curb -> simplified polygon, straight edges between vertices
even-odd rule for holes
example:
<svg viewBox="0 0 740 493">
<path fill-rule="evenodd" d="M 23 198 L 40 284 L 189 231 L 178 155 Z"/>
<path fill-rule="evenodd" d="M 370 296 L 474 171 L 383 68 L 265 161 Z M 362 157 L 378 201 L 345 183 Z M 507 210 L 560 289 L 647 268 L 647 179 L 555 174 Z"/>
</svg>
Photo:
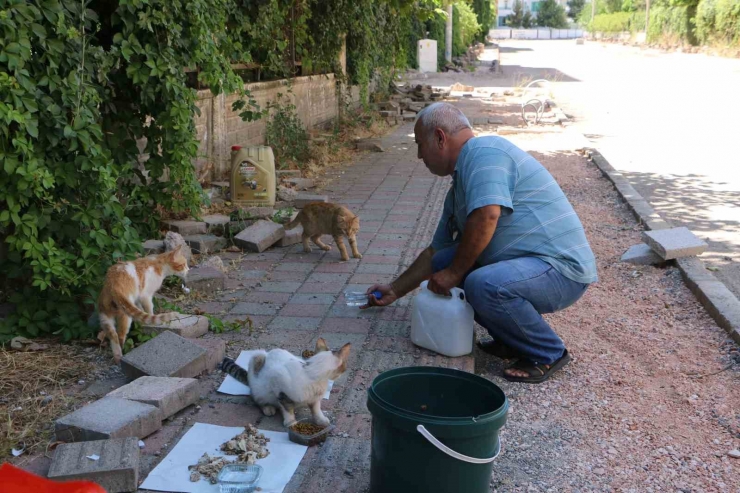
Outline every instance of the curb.
<svg viewBox="0 0 740 493">
<path fill-rule="evenodd" d="M 701 261 L 696 257 L 677 258 L 676 263 L 687 286 L 719 326 L 726 330 L 732 339 L 740 345 L 740 300 L 720 281 L 710 272 L 705 269 Z M 593 148 L 584 148 L 585 153 L 599 169 L 605 177 L 611 181 L 640 224 L 649 230 L 657 230 L 671 228 L 671 224 L 664 220 L 660 216 L 640 194 L 630 185 L 628 181 L 621 173 L 614 169 L 599 151 Z"/>
</svg>

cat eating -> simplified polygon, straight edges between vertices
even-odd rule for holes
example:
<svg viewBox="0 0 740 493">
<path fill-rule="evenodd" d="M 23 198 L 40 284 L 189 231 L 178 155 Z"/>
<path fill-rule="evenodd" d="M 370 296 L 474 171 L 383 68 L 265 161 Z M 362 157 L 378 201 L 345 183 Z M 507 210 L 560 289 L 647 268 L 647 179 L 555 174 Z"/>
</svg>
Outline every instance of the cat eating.
<svg viewBox="0 0 740 493">
<path fill-rule="evenodd" d="M 323 243 L 320 238 L 324 233 L 332 235 L 340 252 L 341 260 L 348 261 L 349 257 L 343 240 L 343 236 L 347 237 L 352 251 L 353 257 L 361 260 L 362 256 L 357 247 L 356 235 L 361 227 L 359 217 L 343 206 L 337 204 L 320 202 L 314 202 L 306 205 L 293 221 L 284 226 L 287 231 L 300 225 L 304 226 L 302 236 L 304 252 L 309 254 L 312 250 L 309 244 L 309 239 L 323 250 L 328 251 L 332 248 Z"/>
<path fill-rule="evenodd" d="M 311 358 L 304 360 L 283 349 L 274 349 L 268 352 L 259 350 L 250 360 L 248 371 L 241 367 L 232 359 L 225 357 L 220 366 L 221 370 L 251 388 L 252 397 L 266 416 L 273 416 L 279 408 L 282 414 L 284 426 L 289 427 L 296 423 L 295 407 L 306 406 L 310 408 L 315 423 L 325 427 L 331 423 L 321 411 L 321 401 L 327 390 L 329 380 L 335 380 L 346 371 L 351 346 L 348 342 L 336 353 L 328 349 L 324 338 L 319 338 L 316 344 L 316 352 Z"/>
<path fill-rule="evenodd" d="M 153 315 L 153 296 L 161 287 L 163 280 L 170 275 L 175 275 L 185 280 L 189 267 L 179 245 L 175 250 L 156 255 L 153 255 L 126 262 L 119 262 L 108 269 L 98 300 L 98 310 L 101 330 L 97 338 L 102 342 L 108 337 L 115 362 L 119 363 L 122 356 L 122 350 L 133 319 L 148 324 L 161 324 L 178 318 L 181 314 L 174 312 Z"/>
</svg>

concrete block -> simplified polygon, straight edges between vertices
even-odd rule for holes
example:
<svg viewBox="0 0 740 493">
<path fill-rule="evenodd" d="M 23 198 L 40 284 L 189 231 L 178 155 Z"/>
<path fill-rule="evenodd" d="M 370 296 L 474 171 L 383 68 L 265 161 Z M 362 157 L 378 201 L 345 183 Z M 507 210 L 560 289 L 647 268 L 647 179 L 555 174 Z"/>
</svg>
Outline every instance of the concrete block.
<svg viewBox="0 0 740 493">
<path fill-rule="evenodd" d="M 708 248 L 708 244 L 696 236 L 687 227 L 680 227 L 655 231 L 645 231 L 642 235 L 642 240 L 646 243 L 664 259 L 667 260 L 698 255 L 702 253 Z"/>
<path fill-rule="evenodd" d="M 379 111 L 380 116 L 386 118 L 391 118 L 396 117 L 398 116 L 398 112 L 397 110 L 393 111 L 386 111 L 380 110 L 382 111 Z"/>
<path fill-rule="evenodd" d="M 199 400 L 198 380 L 190 378 L 177 378 L 144 376 L 107 394 L 107 397 L 113 397 L 135 401 L 156 407 L 162 412 L 162 420 L 167 418 Z"/>
<path fill-rule="evenodd" d="M 205 294 L 212 294 L 220 290 L 225 289 L 226 281 L 226 275 L 222 272 L 212 267 L 204 267 L 191 268 L 188 273 L 185 284 L 188 288 L 198 293 Z"/>
<path fill-rule="evenodd" d="M 171 332 L 166 331 L 129 352 L 121 359 L 121 368 L 124 374 L 131 380 L 144 376 L 176 377 L 189 378 L 197 376 L 206 369 L 207 351 L 193 342 L 194 340 L 186 339 Z"/>
<path fill-rule="evenodd" d="M 226 355 L 226 342 L 221 339 L 197 339 L 192 341 L 207 351 L 205 367 L 207 371 L 214 371 Z"/>
<path fill-rule="evenodd" d="M 251 226 L 245 229 L 233 238 L 234 243 L 239 247 L 246 250 L 260 253 L 276 243 L 286 234 L 283 226 L 277 223 L 270 221 L 260 220 Z"/>
<path fill-rule="evenodd" d="M 284 236 L 277 242 L 276 246 L 281 247 L 285 247 L 294 245 L 302 242 L 303 227 L 300 225 L 290 230 L 286 230 Z"/>
<path fill-rule="evenodd" d="M 145 255 L 150 255 L 163 253 L 165 250 L 165 246 L 164 241 L 160 240 L 148 240 L 143 243 L 143 247 Z"/>
<path fill-rule="evenodd" d="M 250 226 L 251 226 L 258 221 L 255 219 L 246 219 L 248 220 L 230 221 L 228 225 L 228 231 L 230 235 L 234 236 Z"/>
<path fill-rule="evenodd" d="M 642 243 L 640 244 L 634 245 L 627 250 L 620 259 L 620 261 L 638 265 L 658 265 L 662 264 L 666 261 L 662 258 L 646 244 Z"/>
<path fill-rule="evenodd" d="M 272 207 L 245 207 L 240 209 L 240 217 L 248 219 L 270 219 L 273 215 L 275 211 Z"/>
<path fill-rule="evenodd" d="M 109 493 L 134 492 L 138 487 L 140 452 L 138 444 L 139 437 L 60 444 L 56 449 L 48 474 L 48 478 L 56 481 L 89 480 L 101 486 Z M 99 460 L 90 460 L 88 456 L 99 456 Z"/>
<path fill-rule="evenodd" d="M 401 116 L 403 116 L 403 120 L 406 122 L 414 122 L 416 118 L 416 114 L 412 112 L 406 112 Z"/>
<path fill-rule="evenodd" d="M 301 194 L 299 193 L 296 198 L 294 203 L 296 208 L 302 208 L 306 205 L 313 202 L 328 202 L 328 196 L 324 195 L 306 194 Z"/>
<path fill-rule="evenodd" d="M 380 139 L 361 139 L 356 142 L 356 146 L 357 150 L 361 151 L 384 152 Z"/>
<path fill-rule="evenodd" d="M 57 441 L 74 442 L 80 441 L 101 440 L 112 438 L 136 437 L 141 438 L 145 437 L 161 428 L 162 414 L 160 410 L 153 406 L 134 401 L 110 397 L 106 397 L 85 406 L 55 421 L 55 432 Z"/>
<path fill-rule="evenodd" d="M 163 222 L 163 226 L 167 229 L 178 233 L 182 235 L 187 235 L 206 234 L 206 223 L 197 221 L 187 220 L 170 220 Z"/>
<path fill-rule="evenodd" d="M 203 220 L 206 224 L 206 229 L 209 234 L 221 235 L 225 235 L 228 231 L 228 226 L 230 222 L 230 217 L 225 215 L 219 214 L 209 215 L 203 216 Z"/>
<path fill-rule="evenodd" d="M 193 235 L 185 236 L 184 239 L 186 243 L 191 249 L 194 254 L 204 254 L 216 252 L 226 247 L 228 241 L 224 238 L 209 234 L 205 234 L 203 235 Z"/>
<path fill-rule="evenodd" d="M 191 315 L 183 314 L 180 318 L 172 321 L 157 325 L 142 324 L 142 331 L 149 333 L 154 333 L 159 334 L 166 331 L 170 331 L 184 338 L 195 338 L 200 337 L 208 332 L 209 326 L 209 319 L 200 315 Z"/>
<path fill-rule="evenodd" d="M 287 180 L 289 184 L 293 186 L 299 190 L 304 190 L 314 188 L 315 184 L 314 180 L 303 178 L 291 178 Z"/>
<path fill-rule="evenodd" d="M 396 101 L 387 101 L 378 103 L 379 110 L 391 113 L 398 115 L 400 112 L 401 106 L 400 102 Z"/>
</svg>

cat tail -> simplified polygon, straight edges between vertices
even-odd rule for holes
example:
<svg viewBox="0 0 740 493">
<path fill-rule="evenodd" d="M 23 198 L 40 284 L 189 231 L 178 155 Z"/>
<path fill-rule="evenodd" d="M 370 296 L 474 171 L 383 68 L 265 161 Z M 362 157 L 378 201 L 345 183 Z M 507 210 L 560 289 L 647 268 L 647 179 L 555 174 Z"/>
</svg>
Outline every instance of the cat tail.
<svg viewBox="0 0 740 493">
<path fill-rule="evenodd" d="M 125 313 L 135 319 L 135 320 L 145 324 L 159 325 L 179 318 L 182 314 L 175 312 L 162 313 L 154 315 L 147 313 L 125 298 L 120 298 L 115 301 L 122 308 Z"/>
<path fill-rule="evenodd" d="M 219 365 L 219 369 L 225 373 L 226 373 L 241 383 L 248 385 L 248 371 L 243 368 L 236 363 L 232 358 L 225 357 Z"/>
<path fill-rule="evenodd" d="M 301 220 L 303 216 L 303 211 L 300 211 L 296 217 L 290 222 L 283 226 L 285 230 L 290 230 L 296 227 L 301 224 Z"/>
</svg>

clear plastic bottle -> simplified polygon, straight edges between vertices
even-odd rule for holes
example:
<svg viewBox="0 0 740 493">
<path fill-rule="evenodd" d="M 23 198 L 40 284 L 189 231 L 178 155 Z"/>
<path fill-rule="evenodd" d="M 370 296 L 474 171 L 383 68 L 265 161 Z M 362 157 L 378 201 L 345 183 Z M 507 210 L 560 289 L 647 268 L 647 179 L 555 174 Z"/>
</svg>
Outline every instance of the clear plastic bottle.
<svg viewBox="0 0 740 493">
<path fill-rule="evenodd" d="M 344 295 L 346 302 L 347 306 L 356 307 L 362 306 L 368 303 L 369 295 L 363 292 L 355 291 L 345 291 Z M 382 293 L 379 291 L 375 291 L 371 294 L 374 295 L 376 299 L 380 299 L 382 297 Z"/>
</svg>

